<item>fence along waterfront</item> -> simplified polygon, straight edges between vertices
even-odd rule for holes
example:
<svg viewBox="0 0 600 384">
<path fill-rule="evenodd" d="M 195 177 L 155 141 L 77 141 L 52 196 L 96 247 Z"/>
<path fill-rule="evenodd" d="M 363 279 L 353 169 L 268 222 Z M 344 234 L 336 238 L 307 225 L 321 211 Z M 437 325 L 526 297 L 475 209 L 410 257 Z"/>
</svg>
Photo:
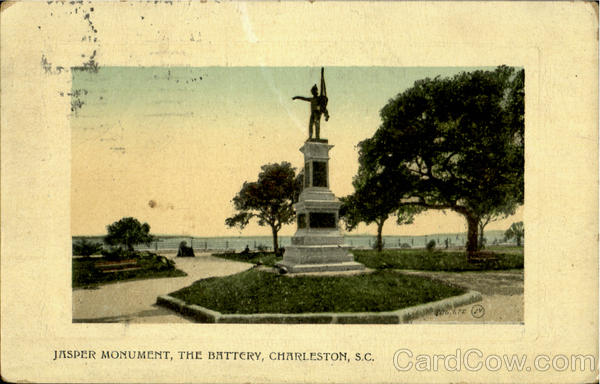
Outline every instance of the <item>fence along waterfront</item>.
<svg viewBox="0 0 600 384">
<path fill-rule="evenodd" d="M 261 249 L 272 250 L 273 245 L 271 236 L 212 237 L 175 236 L 162 236 L 158 235 L 156 240 L 149 245 L 139 245 L 134 248 L 138 250 L 159 251 L 176 251 L 183 240 L 196 251 L 223 251 L 227 250 L 239 252 L 247 247 L 252 250 L 257 250 Z M 466 241 L 466 233 L 455 233 L 451 234 L 440 234 L 417 236 L 383 236 L 384 249 L 407 248 L 423 248 L 431 240 L 436 240 L 436 246 L 441 248 L 445 247 L 445 240 L 448 239 L 449 247 L 464 246 Z M 346 244 L 359 249 L 370 249 L 376 244 L 376 237 L 369 235 L 346 235 L 344 239 Z M 490 231 L 485 233 L 488 244 L 504 242 L 504 231 Z M 73 236 L 74 242 L 84 238 L 94 242 L 103 242 L 103 236 Z M 281 247 L 291 244 L 291 236 L 279 236 L 279 243 Z"/>
</svg>

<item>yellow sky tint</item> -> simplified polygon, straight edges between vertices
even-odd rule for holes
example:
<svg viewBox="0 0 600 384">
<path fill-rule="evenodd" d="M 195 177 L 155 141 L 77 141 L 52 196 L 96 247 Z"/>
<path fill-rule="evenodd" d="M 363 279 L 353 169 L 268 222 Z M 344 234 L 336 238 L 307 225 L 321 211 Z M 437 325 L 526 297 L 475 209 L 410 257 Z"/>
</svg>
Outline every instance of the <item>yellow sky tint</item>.
<svg viewBox="0 0 600 384">
<path fill-rule="evenodd" d="M 72 139 L 72 235 L 103 234 L 107 225 L 125 216 L 132 216 L 149 223 L 153 233 L 205 236 L 268 235 L 271 230 L 252 223 L 243 231 L 227 228 L 223 221 L 234 212 L 230 201 L 245 180 L 256 180 L 261 164 L 288 161 L 300 170 L 304 161 L 298 150 L 307 136 L 309 104 L 291 99 L 295 95 L 309 96 L 310 87 L 319 81 L 319 68 L 307 67 L 137 67 L 104 67 L 97 73 L 73 71 L 73 99 L 84 104 L 71 115 Z M 327 67 L 326 75 L 331 120 L 322 123 L 322 134 L 334 147 L 330 154 L 330 182 L 332 190 L 338 197 L 352 193 L 352 178 L 358 169 L 356 144 L 374 133 L 379 124 L 379 111 L 389 99 L 423 77 L 450 76 L 468 68 Z M 430 211 L 420 215 L 412 225 L 398 227 L 391 219 L 384 229 L 384 234 L 411 235 L 434 233 L 462 232 L 466 230 L 465 220 L 455 213 Z M 512 221 L 522 220 L 522 209 L 516 216 L 490 225 L 487 229 L 506 229 Z M 375 233 L 374 226 L 361 226 L 353 233 Z M 294 225 L 282 228 L 281 235 L 292 235 L 295 231 Z"/>
</svg>

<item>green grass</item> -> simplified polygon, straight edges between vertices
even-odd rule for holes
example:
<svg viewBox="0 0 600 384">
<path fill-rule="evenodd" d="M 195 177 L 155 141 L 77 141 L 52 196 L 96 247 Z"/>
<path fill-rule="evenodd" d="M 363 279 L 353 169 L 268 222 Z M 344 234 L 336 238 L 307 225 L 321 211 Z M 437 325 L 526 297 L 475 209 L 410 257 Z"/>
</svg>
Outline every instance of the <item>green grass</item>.
<svg viewBox="0 0 600 384">
<path fill-rule="evenodd" d="M 425 250 L 383 250 L 380 254 L 373 250 L 353 250 L 355 260 L 365 265 L 370 268 L 381 269 L 393 268 L 398 269 L 407 269 L 437 271 L 467 271 L 490 270 L 517 269 L 522 269 L 524 260 L 523 258 L 522 247 L 520 253 L 513 252 L 496 253 L 497 260 L 488 262 L 476 263 L 468 263 L 466 253 L 462 252 L 440 251 L 429 252 Z"/>
<path fill-rule="evenodd" d="M 422 277 L 405 275 L 391 270 L 383 270 L 372 273 L 348 276 L 297 276 L 293 277 L 262 271 L 250 270 L 230 276 L 199 280 L 192 285 L 170 294 L 190 304 L 194 304 L 227 314 L 341 312 L 370 312 L 396 310 L 465 293 L 465 289 L 452 286 Z"/>
<path fill-rule="evenodd" d="M 107 260 L 103 258 L 84 258 L 72 260 L 72 284 L 73 288 L 92 287 L 102 284 L 110 283 L 119 281 L 171 277 L 179 277 L 188 275 L 184 272 L 175 268 L 167 268 L 152 257 L 143 257 L 138 260 L 138 265 L 142 269 L 131 271 L 104 273 L 95 267 L 95 262 Z"/>
<path fill-rule="evenodd" d="M 523 254 L 523 248 L 522 246 L 510 245 L 487 245 L 484 250 L 485 251 L 491 251 L 499 253 L 512 253 Z"/>
<path fill-rule="evenodd" d="M 254 264 L 260 263 L 264 265 L 273 267 L 277 261 L 282 261 L 282 257 L 276 257 L 274 252 L 252 252 L 247 254 L 239 253 L 213 253 L 212 256 L 226 259 L 235 261 L 246 262 Z"/>
</svg>

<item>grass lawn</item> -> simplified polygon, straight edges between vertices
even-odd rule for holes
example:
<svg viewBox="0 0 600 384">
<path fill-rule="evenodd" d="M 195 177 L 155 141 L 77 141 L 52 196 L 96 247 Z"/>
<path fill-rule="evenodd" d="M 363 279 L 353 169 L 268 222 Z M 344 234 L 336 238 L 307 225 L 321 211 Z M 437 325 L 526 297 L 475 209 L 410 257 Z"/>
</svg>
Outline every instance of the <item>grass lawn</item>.
<svg viewBox="0 0 600 384">
<path fill-rule="evenodd" d="M 273 267 L 276 262 L 284 260 L 282 257 L 276 257 L 274 252 L 252 252 L 247 254 L 239 253 L 213 253 L 212 256 L 226 259 L 235 261 L 246 262 L 254 264 L 260 263 L 264 265 Z"/>
<path fill-rule="evenodd" d="M 365 265 L 370 268 L 381 269 L 392 268 L 437 271 L 467 271 L 490 270 L 517 269 L 522 269 L 524 260 L 523 256 L 522 247 L 520 254 L 514 251 L 503 253 L 495 253 L 497 257 L 497 261 L 484 262 L 475 264 L 467 261 L 466 253 L 462 252 L 440 251 L 429 252 L 425 250 L 383 250 L 380 254 L 373 250 L 354 250 L 355 260 Z"/>
<path fill-rule="evenodd" d="M 465 289 L 452 286 L 423 277 L 405 275 L 391 270 L 383 270 L 365 274 L 346 276 L 297 276 L 293 277 L 255 270 L 249 270 L 230 276 L 199 280 L 192 285 L 170 294 L 190 304 L 198 305 L 227 314 L 278 313 L 352 312 L 390 311 L 466 293 Z"/>
<path fill-rule="evenodd" d="M 129 271 L 103 273 L 100 269 L 95 266 L 97 262 L 105 261 L 105 258 L 84 258 L 72 260 L 72 288 L 91 287 L 101 284 L 126 280 L 146 279 L 168 277 L 177 277 L 186 276 L 187 274 L 179 269 L 166 267 L 154 258 L 150 257 L 141 257 L 138 261 L 138 265 L 141 269 Z"/>
<path fill-rule="evenodd" d="M 522 256 L 524 248 L 522 246 L 510 245 L 486 245 L 484 251 L 492 251 L 498 253 L 512 253 L 521 254 Z"/>
</svg>

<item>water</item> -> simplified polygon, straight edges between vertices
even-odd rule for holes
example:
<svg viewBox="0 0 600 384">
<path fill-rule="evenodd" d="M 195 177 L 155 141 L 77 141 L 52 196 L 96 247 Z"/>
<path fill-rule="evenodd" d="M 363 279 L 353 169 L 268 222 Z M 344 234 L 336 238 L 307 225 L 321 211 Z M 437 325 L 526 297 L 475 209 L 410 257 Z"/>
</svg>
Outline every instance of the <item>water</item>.
<svg viewBox="0 0 600 384">
<path fill-rule="evenodd" d="M 184 241 L 196 251 L 221 251 L 225 250 L 242 251 L 247 245 L 252 251 L 263 247 L 269 250 L 273 249 L 272 236 L 210 237 L 172 236 L 157 236 L 157 240 L 149 245 L 139 245 L 134 248 L 138 250 L 167 251 L 177 250 L 180 242 Z M 405 248 L 423 248 L 431 240 L 435 240 L 437 247 L 445 247 L 445 242 L 447 238 L 449 247 L 464 246 L 466 242 L 466 233 L 447 233 L 419 236 L 383 236 L 384 249 Z M 376 236 L 370 235 L 345 235 L 344 240 L 345 244 L 357 249 L 372 249 L 376 243 Z M 504 242 L 504 231 L 485 231 L 486 244 L 500 243 Z M 103 236 L 73 236 L 73 242 L 83 238 L 95 242 L 103 242 Z M 291 236 L 279 236 L 279 247 L 285 247 L 291 244 Z"/>
</svg>

